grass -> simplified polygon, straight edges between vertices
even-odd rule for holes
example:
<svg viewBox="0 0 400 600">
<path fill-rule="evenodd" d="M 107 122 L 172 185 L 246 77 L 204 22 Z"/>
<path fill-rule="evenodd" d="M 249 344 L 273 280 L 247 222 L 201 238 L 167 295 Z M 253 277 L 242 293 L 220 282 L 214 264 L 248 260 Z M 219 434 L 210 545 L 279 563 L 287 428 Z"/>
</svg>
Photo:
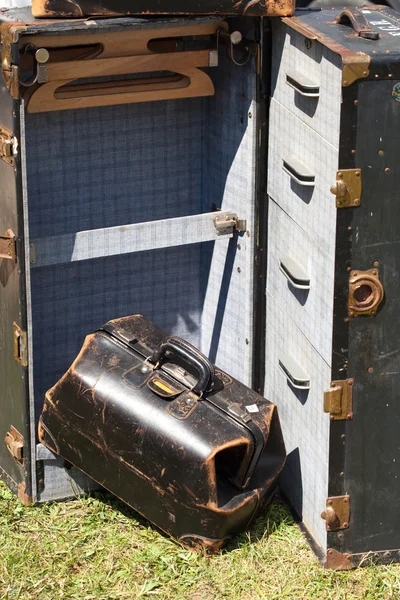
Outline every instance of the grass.
<svg viewBox="0 0 400 600">
<path fill-rule="evenodd" d="M 285 507 L 276 502 L 265 516 L 259 519 L 251 531 L 238 537 L 219 555 L 209 558 L 184 549 L 154 529 L 121 502 L 108 495 L 98 495 L 66 502 L 24 508 L 4 485 L 0 483 L 0 599 L 43 600 L 103 600 L 149 598 L 184 600 L 271 600 L 280 599 L 363 600 L 400 599 L 400 566 L 367 567 L 349 572 L 326 572 L 318 563 Z"/>
</svg>

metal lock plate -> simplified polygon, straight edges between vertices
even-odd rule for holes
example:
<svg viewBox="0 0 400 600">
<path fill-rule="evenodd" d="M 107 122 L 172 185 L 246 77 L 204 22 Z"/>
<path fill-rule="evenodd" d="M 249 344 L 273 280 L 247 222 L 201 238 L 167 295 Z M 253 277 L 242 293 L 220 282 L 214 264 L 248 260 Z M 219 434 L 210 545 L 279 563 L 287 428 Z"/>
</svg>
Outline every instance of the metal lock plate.
<svg viewBox="0 0 400 600">
<path fill-rule="evenodd" d="M 246 220 L 239 219 L 235 213 L 229 214 L 225 213 L 221 215 L 214 218 L 214 224 L 218 235 L 225 234 L 232 234 L 234 229 L 240 232 L 246 231 Z"/>
<path fill-rule="evenodd" d="M 360 315 L 371 316 L 375 316 L 378 308 L 384 297 L 384 289 L 382 284 L 379 279 L 379 270 L 375 268 L 367 271 L 362 271 L 354 270 L 350 272 L 349 284 L 348 307 L 348 313 L 350 317 L 356 317 Z"/>
<path fill-rule="evenodd" d="M 352 400 L 354 383 L 354 379 L 348 379 L 346 380 L 332 381 L 330 389 L 324 392 L 324 412 L 330 413 L 330 418 L 332 421 L 339 420 L 349 420 L 353 419 Z"/>
<path fill-rule="evenodd" d="M 0 125 L 0 158 L 4 161 L 11 166 L 15 166 L 14 165 L 13 144 L 14 140 L 12 132 L 4 126 Z"/>
<path fill-rule="evenodd" d="M 14 321 L 13 325 L 14 331 L 14 358 L 20 365 L 24 367 L 28 365 L 28 354 L 27 335 Z"/>
<path fill-rule="evenodd" d="M 350 496 L 346 495 L 345 496 L 329 497 L 326 501 L 326 510 L 321 513 L 321 518 L 326 521 L 326 531 L 334 531 L 342 529 L 346 529 L 349 527 L 350 513 Z"/>
<path fill-rule="evenodd" d="M 361 169 L 342 169 L 337 172 L 336 179 L 336 183 L 329 190 L 335 195 L 337 208 L 348 208 L 360 206 L 362 190 L 362 174 Z"/>
<path fill-rule="evenodd" d="M 7 259 L 11 260 L 16 261 L 17 256 L 16 255 L 16 247 L 15 236 L 12 230 L 7 230 L 4 236 L 0 236 L 0 259 Z"/>
<path fill-rule="evenodd" d="M 4 440 L 7 447 L 10 453 L 13 457 L 20 465 L 24 465 L 23 451 L 24 443 L 24 439 L 22 435 L 11 425 L 9 430 L 6 435 Z"/>
</svg>

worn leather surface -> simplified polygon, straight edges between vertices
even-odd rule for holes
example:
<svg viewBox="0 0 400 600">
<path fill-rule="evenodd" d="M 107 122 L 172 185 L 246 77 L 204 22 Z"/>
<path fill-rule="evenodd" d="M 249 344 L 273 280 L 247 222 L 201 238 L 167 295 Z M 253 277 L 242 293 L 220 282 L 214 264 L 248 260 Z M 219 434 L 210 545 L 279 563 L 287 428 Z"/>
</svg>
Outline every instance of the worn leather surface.
<svg viewBox="0 0 400 600">
<path fill-rule="evenodd" d="M 148 358 L 167 336 L 142 316 L 137 315 L 110 322 L 101 330 L 87 337 L 79 355 L 62 379 L 47 393 L 39 426 L 39 438 L 42 443 L 87 474 L 162 529 L 188 545 L 212 551 L 219 548 L 224 540 L 247 527 L 269 497 L 286 458 L 276 407 L 248 388 L 217 369 L 213 389 L 200 397 L 191 391 L 196 379 L 196 370 L 172 354 L 156 369 Z M 233 413 L 251 416 L 261 434 L 257 440 L 248 426 L 228 413 L 233 408 Z M 248 483 L 246 475 L 260 440 L 262 444 L 260 457 Z M 257 412 L 249 413 L 245 406 L 256 407 Z"/>
</svg>

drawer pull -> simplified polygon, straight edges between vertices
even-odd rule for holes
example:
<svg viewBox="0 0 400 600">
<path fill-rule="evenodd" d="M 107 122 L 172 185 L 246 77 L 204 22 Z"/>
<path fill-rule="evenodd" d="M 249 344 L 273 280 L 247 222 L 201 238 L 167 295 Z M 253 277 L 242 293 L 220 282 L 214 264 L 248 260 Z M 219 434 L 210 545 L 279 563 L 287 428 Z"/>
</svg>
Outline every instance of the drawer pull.
<svg viewBox="0 0 400 600">
<path fill-rule="evenodd" d="M 320 94 L 320 90 L 319 86 L 314 82 L 304 75 L 297 72 L 290 73 L 286 73 L 286 84 L 297 92 L 301 95 L 307 97 L 314 98 L 318 98 Z"/>
<path fill-rule="evenodd" d="M 310 290 L 310 277 L 302 267 L 291 258 L 289 256 L 285 256 L 284 258 L 280 260 L 280 269 L 281 271 L 292 286 L 297 289 L 304 290 Z"/>
<path fill-rule="evenodd" d="M 279 366 L 280 368 L 294 388 L 302 390 L 306 390 L 310 389 L 310 381 L 309 377 L 299 364 L 288 354 L 283 354 L 279 359 Z"/>
<path fill-rule="evenodd" d="M 283 163 L 282 167 L 285 172 L 290 175 L 290 177 L 300 185 L 305 186 L 315 186 L 315 176 L 310 170 L 294 157 L 289 157 L 287 158 L 283 158 Z"/>
</svg>

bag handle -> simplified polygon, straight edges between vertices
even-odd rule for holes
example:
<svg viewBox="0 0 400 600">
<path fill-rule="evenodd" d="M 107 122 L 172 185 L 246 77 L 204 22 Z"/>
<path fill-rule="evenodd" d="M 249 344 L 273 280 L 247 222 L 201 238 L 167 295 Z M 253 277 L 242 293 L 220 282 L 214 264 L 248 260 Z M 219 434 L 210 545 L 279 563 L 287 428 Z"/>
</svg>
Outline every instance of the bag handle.
<svg viewBox="0 0 400 600">
<path fill-rule="evenodd" d="M 199 377 L 198 381 L 191 391 L 201 397 L 204 392 L 212 389 L 214 382 L 215 371 L 213 365 L 202 353 L 189 343 L 178 337 L 168 337 L 155 349 L 149 361 L 158 367 L 166 357 L 167 351 L 172 351 L 181 357 L 186 363 L 192 367 L 199 373 Z"/>
<path fill-rule="evenodd" d="M 353 7 L 349 8 L 346 8 L 336 17 L 335 22 L 338 24 L 346 25 L 350 24 L 358 36 L 365 39 L 374 40 L 378 40 L 380 36 L 378 32 L 373 29 L 364 15 L 359 8 Z"/>
</svg>

